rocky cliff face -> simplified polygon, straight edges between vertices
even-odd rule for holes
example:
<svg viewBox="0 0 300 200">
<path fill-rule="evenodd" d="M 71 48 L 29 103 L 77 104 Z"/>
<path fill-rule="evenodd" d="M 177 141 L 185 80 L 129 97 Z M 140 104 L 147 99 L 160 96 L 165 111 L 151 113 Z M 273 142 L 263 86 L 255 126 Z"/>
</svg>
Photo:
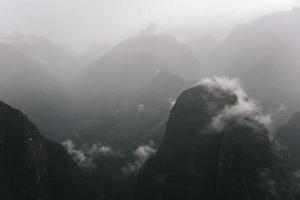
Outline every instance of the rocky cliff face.
<svg viewBox="0 0 300 200">
<path fill-rule="evenodd" d="M 278 129 L 275 135 L 274 143 L 277 151 L 278 153 L 282 158 L 290 170 L 292 179 L 294 180 L 294 189 L 297 195 L 298 200 L 300 197 L 300 178 L 299 174 L 300 170 L 300 119 L 300 112 L 296 112 L 289 120 L 289 121 Z"/>
<path fill-rule="evenodd" d="M 18 110 L 16 110 L 1 102 L 0 103 L 0 199 L 6 200 L 23 199 L 61 199 L 65 200 L 70 199 L 89 199 L 87 185 L 84 180 L 83 174 L 69 156 L 63 147 L 45 139 L 41 135 L 34 125 L 29 121 L 27 117 Z"/>
<path fill-rule="evenodd" d="M 286 161 L 291 163 L 292 168 L 296 169 L 300 169 L 300 117 L 300 112 L 296 112 L 286 124 L 280 127 L 277 131 L 275 135 L 275 140 L 277 144 L 278 149 Z"/>
<path fill-rule="evenodd" d="M 137 185 L 136 199 L 150 200 L 161 199 L 173 199 L 239 200 L 254 199 L 258 200 L 277 199 L 293 199 L 289 193 L 289 182 L 286 175 L 279 162 L 272 152 L 267 130 L 259 119 L 259 116 L 250 114 L 249 106 L 245 106 L 248 100 L 246 96 L 241 97 L 242 91 L 227 89 L 221 86 L 211 87 L 207 84 L 195 87 L 186 91 L 181 94 L 171 112 L 163 142 L 155 157 L 148 160 L 138 176 Z M 244 112 L 240 112 L 244 107 L 249 107 Z"/>
</svg>

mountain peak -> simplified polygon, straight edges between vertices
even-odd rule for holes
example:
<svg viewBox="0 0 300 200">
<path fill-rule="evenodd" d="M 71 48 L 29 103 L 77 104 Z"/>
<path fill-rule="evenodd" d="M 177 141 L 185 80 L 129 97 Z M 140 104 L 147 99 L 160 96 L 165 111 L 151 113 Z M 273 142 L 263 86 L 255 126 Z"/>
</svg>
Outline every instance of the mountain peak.
<svg viewBox="0 0 300 200">
<path fill-rule="evenodd" d="M 167 70 L 186 79 L 193 79 L 197 77 L 195 70 L 198 72 L 198 62 L 190 50 L 186 45 L 179 43 L 176 39 L 169 35 L 159 34 L 138 34 L 137 36 L 131 37 L 123 41 L 116 46 L 102 57 L 89 68 L 88 71 L 96 71 L 94 69 L 101 70 L 100 74 L 107 74 L 114 70 L 114 73 L 123 73 L 124 70 L 138 70 L 144 67 L 146 71 L 155 66 L 156 69 L 163 70 Z M 148 59 L 146 63 L 140 60 L 145 55 Z M 107 70 L 107 73 L 102 71 Z"/>
<path fill-rule="evenodd" d="M 273 165 L 279 164 L 274 159 L 274 154 L 272 152 L 267 129 L 258 121 L 254 118 L 241 112 L 237 112 L 237 115 L 230 115 L 218 131 L 212 127 L 213 121 L 233 106 L 235 111 L 240 101 L 239 96 L 228 89 L 233 87 L 224 84 L 220 87 L 215 87 L 215 85 L 205 81 L 207 85 L 200 85 L 185 91 L 178 98 L 171 112 L 162 144 L 156 155 L 147 162 L 138 177 L 137 200 L 175 199 L 185 199 L 189 200 L 200 199 L 224 200 L 241 199 L 246 199 L 246 197 L 250 199 L 265 200 L 267 196 L 271 199 L 281 199 L 282 192 L 266 185 L 270 182 L 274 182 L 276 188 L 280 187 L 284 190 L 289 190 L 288 186 L 281 183 L 287 181 L 285 177 L 273 170 Z M 276 183 L 275 180 L 281 180 Z"/>
</svg>

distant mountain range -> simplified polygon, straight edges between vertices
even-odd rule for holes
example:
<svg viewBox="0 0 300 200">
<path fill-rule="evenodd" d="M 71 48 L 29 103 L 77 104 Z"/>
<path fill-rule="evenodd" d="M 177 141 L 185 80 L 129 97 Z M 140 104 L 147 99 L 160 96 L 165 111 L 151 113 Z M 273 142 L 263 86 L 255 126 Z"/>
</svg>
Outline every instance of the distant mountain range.
<svg viewBox="0 0 300 200">
<path fill-rule="evenodd" d="M 161 71 L 166 71 L 179 77 L 189 78 L 198 76 L 195 71 L 200 71 L 197 60 L 193 56 L 187 46 L 179 43 L 173 38 L 167 35 L 148 35 L 140 34 L 122 42 L 113 48 L 86 69 L 80 79 L 75 83 L 78 96 L 74 99 L 80 99 L 80 104 L 78 107 L 83 109 L 79 113 L 86 113 L 93 121 L 96 116 L 110 114 L 114 112 L 128 97 L 136 96 L 135 92 L 139 91 L 155 78 Z"/>
<path fill-rule="evenodd" d="M 80 64 L 80 60 L 78 55 L 62 45 L 57 43 L 53 42 L 46 38 L 38 35 L 32 35 L 15 32 L 10 34 L 4 33 L 0 33 L 0 44 L 6 44 L 11 46 L 17 50 L 21 52 L 32 59 L 36 63 L 44 70 L 53 76 L 58 81 L 63 85 L 70 84 L 74 78 L 78 75 L 78 71 L 81 67 Z"/>
<path fill-rule="evenodd" d="M 27 114 L 38 129 L 20 112 L 0 102 L 0 191 L 0 199 L 89 199 L 90 195 L 96 198 L 112 200 L 133 198 L 134 188 L 136 200 L 174 199 L 249 200 L 299 200 L 299 166 L 298 129 L 299 113 L 295 114 L 287 124 L 275 131 L 274 141 L 269 140 L 274 136 L 270 133 L 271 121 L 275 119 L 275 128 L 279 127 L 293 112 L 300 110 L 299 54 L 300 50 L 300 11 L 296 8 L 289 12 L 280 12 L 262 17 L 252 22 L 235 27 L 222 42 L 209 37 L 185 45 L 168 35 L 140 33 L 121 42 L 113 48 L 99 47 L 92 49 L 81 57 L 62 46 L 42 37 L 22 34 L 0 34 L 0 99 Z M 249 94 L 262 104 L 263 109 L 256 105 L 237 84 L 238 80 L 224 78 L 200 79 L 207 76 L 239 77 Z M 45 137 L 64 144 L 73 161 L 61 145 L 49 141 Z M 213 80 L 221 80 L 222 84 L 214 88 L 207 87 L 215 84 Z M 281 111 L 285 113 L 283 117 L 275 118 Z M 274 115 L 262 115 L 266 111 Z"/>
<path fill-rule="evenodd" d="M 138 36 L 130 38 L 120 43 L 94 63 L 88 67 L 81 81 L 84 85 L 85 89 L 92 91 L 93 94 L 100 93 L 104 90 L 114 91 L 120 93 L 125 89 L 124 93 L 130 89 L 134 89 L 152 79 L 158 71 L 166 70 L 179 76 L 185 78 L 198 78 L 198 73 L 200 73 L 201 69 L 199 69 L 198 63 L 187 46 L 179 43 L 173 38 L 167 35 L 138 35 Z"/>
<path fill-rule="evenodd" d="M 100 113 L 90 124 L 84 123 L 84 128 L 78 127 L 81 133 L 78 140 L 82 142 L 95 142 L 95 140 L 111 145 L 128 150 L 133 150 L 140 144 L 152 140 L 158 143 L 160 143 L 163 134 L 166 121 L 170 110 L 175 103 L 177 97 L 181 91 L 191 86 L 196 83 L 191 82 L 187 82 L 175 75 L 165 71 L 157 72 L 155 77 L 134 91 L 123 97 L 111 112 L 107 112 L 106 114 Z"/>
<path fill-rule="evenodd" d="M 299 78 L 300 74 L 300 63 L 299 59 L 300 55 L 300 30 L 299 26 L 300 16 L 300 8 L 295 8 L 291 11 L 273 13 L 259 18 L 251 22 L 236 26 L 223 41 L 218 42 L 210 37 L 198 42 L 198 48 L 195 48 L 196 42 L 193 47 L 195 54 L 200 51 L 203 52 L 200 57 L 201 63 L 205 63 L 206 67 L 212 71 L 211 75 L 226 76 L 235 77 L 241 79 L 248 92 L 257 99 L 263 102 L 265 109 L 275 109 L 282 104 L 286 104 L 289 115 L 295 110 L 300 110 L 299 100 L 300 98 Z"/>
</svg>

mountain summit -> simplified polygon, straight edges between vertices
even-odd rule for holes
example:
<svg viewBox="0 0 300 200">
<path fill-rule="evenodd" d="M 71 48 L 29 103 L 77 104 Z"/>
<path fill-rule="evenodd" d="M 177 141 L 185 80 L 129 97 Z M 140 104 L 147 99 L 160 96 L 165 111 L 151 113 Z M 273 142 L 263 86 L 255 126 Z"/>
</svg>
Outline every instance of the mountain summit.
<svg viewBox="0 0 300 200">
<path fill-rule="evenodd" d="M 293 199 L 287 193 L 289 189 L 289 185 L 285 175 L 280 169 L 278 160 L 272 152 L 267 129 L 264 125 L 266 116 L 262 115 L 259 110 L 234 81 L 225 79 L 218 79 L 214 80 L 203 80 L 200 85 L 185 91 L 180 95 L 170 114 L 164 139 L 160 148 L 156 155 L 147 162 L 138 177 L 136 199 L 140 200 L 171 199 L 180 199 L 239 200 L 254 199 L 258 200 L 277 199 Z"/>
</svg>

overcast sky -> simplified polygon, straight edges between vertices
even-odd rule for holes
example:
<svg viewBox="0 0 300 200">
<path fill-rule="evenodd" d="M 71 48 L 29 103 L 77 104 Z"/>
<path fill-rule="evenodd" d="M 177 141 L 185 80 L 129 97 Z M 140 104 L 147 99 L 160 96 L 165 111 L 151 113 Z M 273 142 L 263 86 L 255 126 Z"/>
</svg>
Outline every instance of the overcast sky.
<svg viewBox="0 0 300 200">
<path fill-rule="evenodd" d="M 146 27 L 150 23 L 155 23 L 159 32 L 174 34 L 179 39 L 184 40 L 212 32 L 221 32 L 233 24 L 248 21 L 258 16 L 276 11 L 288 10 L 295 6 L 300 6 L 300 0 L 0 0 L 0 32 L 12 32 L 16 31 L 44 35 L 55 41 L 62 42 L 77 49 L 82 49 L 96 43 L 110 43 L 119 41 L 128 36 L 135 34 L 141 29 Z"/>
</svg>

